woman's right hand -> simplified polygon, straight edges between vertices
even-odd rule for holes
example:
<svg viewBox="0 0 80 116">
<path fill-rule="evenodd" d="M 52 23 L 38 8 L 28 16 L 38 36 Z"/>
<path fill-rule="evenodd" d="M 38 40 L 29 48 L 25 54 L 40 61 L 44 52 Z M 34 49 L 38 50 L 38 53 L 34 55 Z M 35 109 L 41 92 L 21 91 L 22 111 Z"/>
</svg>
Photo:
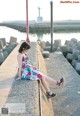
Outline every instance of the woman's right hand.
<svg viewBox="0 0 80 116">
<path fill-rule="evenodd" d="M 16 80 L 21 80 L 21 77 L 17 77 L 19 78 L 16 78 Z"/>
</svg>

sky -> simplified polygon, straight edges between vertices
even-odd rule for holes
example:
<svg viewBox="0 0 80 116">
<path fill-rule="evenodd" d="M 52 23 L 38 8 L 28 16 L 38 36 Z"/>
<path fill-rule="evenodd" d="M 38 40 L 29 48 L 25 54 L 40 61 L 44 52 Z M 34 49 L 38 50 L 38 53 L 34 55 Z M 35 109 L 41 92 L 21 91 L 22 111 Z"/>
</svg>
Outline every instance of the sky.
<svg viewBox="0 0 80 116">
<path fill-rule="evenodd" d="M 59 20 L 80 20 L 80 0 L 53 0 L 51 1 L 53 1 L 53 19 L 54 21 Z M 5 21 L 21 20 L 26 20 L 26 0 L 0 0 L 0 22 Z M 38 14 L 38 7 L 40 7 L 40 14 L 43 18 L 44 21 L 49 21 L 50 19 L 50 2 L 51 0 L 33 0 L 28 0 L 28 8 L 29 20 L 37 20 Z M 65 3 L 66 1 L 70 3 Z M 73 3 L 76 2 L 78 3 Z"/>
</svg>

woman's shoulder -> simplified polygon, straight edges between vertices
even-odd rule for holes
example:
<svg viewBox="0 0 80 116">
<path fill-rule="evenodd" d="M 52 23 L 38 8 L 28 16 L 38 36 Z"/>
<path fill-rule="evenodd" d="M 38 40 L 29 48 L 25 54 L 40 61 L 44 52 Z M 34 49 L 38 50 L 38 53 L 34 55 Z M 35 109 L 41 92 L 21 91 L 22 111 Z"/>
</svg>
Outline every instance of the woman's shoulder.
<svg viewBox="0 0 80 116">
<path fill-rule="evenodd" d="M 18 57 L 23 55 L 20 53 L 17 54 Z"/>
<path fill-rule="evenodd" d="M 23 57 L 23 54 L 19 53 L 18 53 L 17 57 L 18 59 Z"/>
</svg>

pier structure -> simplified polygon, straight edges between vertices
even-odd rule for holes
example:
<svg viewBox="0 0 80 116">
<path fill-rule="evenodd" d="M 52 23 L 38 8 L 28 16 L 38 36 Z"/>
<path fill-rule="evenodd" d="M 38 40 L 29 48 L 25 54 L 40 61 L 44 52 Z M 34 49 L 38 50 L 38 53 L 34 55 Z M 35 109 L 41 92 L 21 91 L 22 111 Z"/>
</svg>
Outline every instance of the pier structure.
<svg viewBox="0 0 80 116">
<path fill-rule="evenodd" d="M 80 31 L 80 21 L 53 21 L 53 31 L 56 32 L 66 32 L 64 31 L 69 32 L 75 32 Z M 50 33 L 50 24 L 51 26 L 50 21 L 43 21 L 42 23 L 38 23 L 35 21 L 29 21 L 29 33 L 39 33 L 37 32 L 42 33 Z M 18 30 L 22 32 L 26 32 L 26 22 L 22 23 L 18 22 L 17 23 L 13 22 L 12 23 L 6 22 L 4 23 L 0 23 L 0 26 L 5 26 L 13 28 Z"/>
<path fill-rule="evenodd" d="M 80 90 L 79 92 L 80 84 L 80 76 L 74 69 L 63 55 L 61 51 L 57 51 L 49 54 L 49 59 L 44 59 L 41 53 L 40 49 L 41 49 L 37 42 L 32 42 L 31 44 L 31 48 L 28 54 L 28 55 L 30 58 L 30 62 L 33 66 L 34 65 L 39 68 L 41 72 L 42 72 L 46 75 L 50 75 L 53 78 L 58 80 L 59 78 L 63 76 L 65 81 L 64 82 L 64 87 L 62 86 L 59 87 L 55 85 L 52 87 L 51 85 L 51 90 L 57 94 L 57 96 L 53 99 L 49 99 L 47 98 L 45 90 L 44 90 L 42 85 L 41 82 L 36 81 L 22 80 L 16 81 L 16 79 L 18 75 L 18 66 L 17 57 L 16 55 L 20 46 L 22 42 L 20 42 L 10 54 L 5 61 L 1 64 L 0 69 L 0 115 L 4 115 L 27 116 L 42 116 L 40 115 L 47 116 L 53 116 L 55 115 L 60 116 L 64 115 L 69 116 L 79 116 L 80 112 Z"/>
</svg>

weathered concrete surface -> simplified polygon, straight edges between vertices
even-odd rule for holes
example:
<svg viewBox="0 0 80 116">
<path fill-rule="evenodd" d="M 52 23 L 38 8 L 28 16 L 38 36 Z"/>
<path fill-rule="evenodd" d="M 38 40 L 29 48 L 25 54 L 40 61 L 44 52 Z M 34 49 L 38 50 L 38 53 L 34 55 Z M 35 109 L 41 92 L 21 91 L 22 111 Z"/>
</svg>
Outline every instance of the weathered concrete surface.
<svg viewBox="0 0 80 116">
<path fill-rule="evenodd" d="M 39 116 L 39 108 L 38 89 L 38 85 L 37 81 L 31 82 L 33 81 L 16 81 L 14 78 L 17 72 L 18 63 L 17 61 L 17 57 L 18 49 L 20 45 L 18 45 L 11 53 L 1 66 L 0 69 L 0 111 L 1 109 L 1 108 L 8 107 L 9 109 L 9 114 L 12 116 Z M 35 43 L 31 43 L 31 49 L 29 53 L 30 58 L 30 62 L 34 65 L 37 66 L 37 60 L 36 62 L 37 58 L 36 45 Z M 19 114 L 20 106 L 20 102 L 25 108 L 25 111 L 24 112 L 20 112 Z M 17 102 L 18 107 L 16 107 L 16 104 Z M 17 108 L 17 112 L 16 109 L 16 108 Z M 33 53 L 34 51 L 34 55 Z M 25 106 L 24 105 L 25 103 Z"/>
<path fill-rule="evenodd" d="M 58 79 L 63 76 L 65 80 L 65 83 L 63 87 L 62 86 L 58 87 L 54 85 L 55 86 L 51 87 L 52 91 L 53 91 L 58 95 L 54 98 L 52 98 L 54 113 L 55 116 L 80 116 L 80 77 L 73 68 L 64 57 L 61 52 L 54 52 L 56 53 L 51 53 L 49 59 L 47 60 L 46 58 L 45 62 L 46 60 L 46 64 L 48 75 L 55 79 Z"/>
<path fill-rule="evenodd" d="M 40 114 L 39 92 L 38 83 L 37 81 L 33 81 L 21 80 L 17 81 L 16 82 L 15 77 L 17 73 L 18 64 L 17 59 L 18 47 L 19 49 L 20 43 L 11 53 L 3 63 L 0 67 L 0 115 L 2 110 L 1 108 L 8 108 L 9 115 L 12 116 L 39 116 Z M 39 49 L 39 47 L 37 47 L 37 43 L 33 42 L 31 44 L 31 48 L 28 54 L 30 59 L 30 63 L 35 66 L 38 67 L 43 70 L 43 72 L 46 72 L 44 62 L 44 60 Z M 51 105 L 51 101 L 47 99 L 44 93 L 44 92 L 42 88 L 42 108 L 43 116 L 47 115 L 45 116 L 53 116 L 52 114 L 53 110 Z M 44 68 L 42 69 L 42 68 L 44 64 Z"/>
</svg>

